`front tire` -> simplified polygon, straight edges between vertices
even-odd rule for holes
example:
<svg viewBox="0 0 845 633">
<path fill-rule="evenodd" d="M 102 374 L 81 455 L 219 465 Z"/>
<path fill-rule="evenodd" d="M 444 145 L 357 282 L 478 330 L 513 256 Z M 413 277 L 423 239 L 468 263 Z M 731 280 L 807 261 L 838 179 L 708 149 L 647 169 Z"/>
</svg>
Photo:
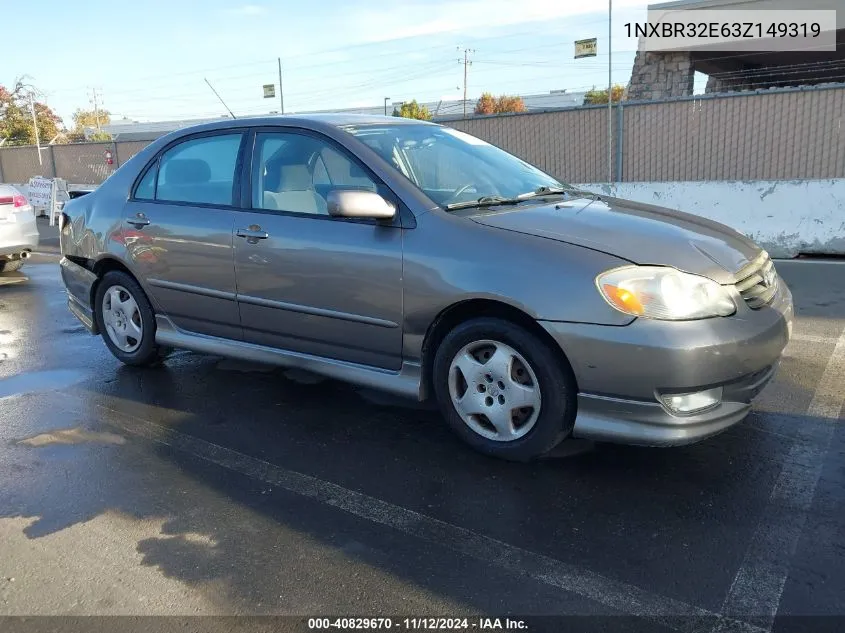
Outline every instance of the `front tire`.
<svg viewBox="0 0 845 633">
<path fill-rule="evenodd" d="M 479 318 L 463 323 L 452 330 L 438 347 L 433 366 L 433 385 L 439 406 L 450 427 L 468 444 L 482 453 L 514 461 L 527 461 L 547 453 L 572 432 L 577 406 L 575 381 L 569 365 L 543 341 L 527 330 L 508 321 L 495 318 Z"/>
<path fill-rule="evenodd" d="M 163 357 L 155 341 L 156 324 L 153 309 L 143 290 L 134 278 L 122 271 L 111 271 L 106 274 L 99 283 L 95 295 L 95 317 L 99 331 L 106 345 L 114 356 L 127 365 L 138 366 L 150 366 L 158 364 Z"/>
</svg>

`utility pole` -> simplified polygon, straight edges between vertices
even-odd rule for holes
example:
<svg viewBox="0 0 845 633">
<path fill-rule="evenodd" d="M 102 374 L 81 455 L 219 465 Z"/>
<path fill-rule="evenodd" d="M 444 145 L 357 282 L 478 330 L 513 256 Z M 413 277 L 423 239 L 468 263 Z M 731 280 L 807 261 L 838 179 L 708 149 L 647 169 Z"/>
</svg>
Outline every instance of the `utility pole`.
<svg viewBox="0 0 845 633">
<path fill-rule="evenodd" d="M 93 104 L 96 123 L 98 133 L 101 132 L 101 127 L 100 122 L 99 111 L 96 88 L 92 88 L 92 104 Z"/>
<path fill-rule="evenodd" d="M 279 85 L 280 107 L 280 113 L 284 115 L 284 101 L 283 97 L 282 74 L 282 70 L 281 59 L 279 56 L 278 61 L 278 73 Z"/>
<path fill-rule="evenodd" d="M 385 97 L 384 100 L 384 115 L 387 116 L 388 114 L 388 102 L 390 98 L 389 97 Z"/>
<path fill-rule="evenodd" d="M 464 69 L 463 92 L 463 118 L 467 118 L 467 84 L 468 66 L 472 65 L 472 62 L 468 56 L 476 50 L 465 48 L 463 52 L 464 53 L 463 60 L 458 59 L 458 62 L 463 64 Z M 460 50 L 459 46 L 457 50 Z"/>
<path fill-rule="evenodd" d="M 613 109 L 612 96 L 612 4 L 612 0 L 608 0 L 609 2 L 608 19 L 609 23 L 608 28 L 608 172 L 609 176 L 608 181 L 609 184 L 613 182 L 613 163 L 612 140 L 613 116 L 612 107 Z"/>
<path fill-rule="evenodd" d="M 39 165 L 43 165 L 41 156 L 40 139 L 34 102 L 33 93 L 31 89 L 29 92 L 29 99 L 31 112 L 33 123 L 36 142 L 37 151 L 38 155 Z"/>
</svg>

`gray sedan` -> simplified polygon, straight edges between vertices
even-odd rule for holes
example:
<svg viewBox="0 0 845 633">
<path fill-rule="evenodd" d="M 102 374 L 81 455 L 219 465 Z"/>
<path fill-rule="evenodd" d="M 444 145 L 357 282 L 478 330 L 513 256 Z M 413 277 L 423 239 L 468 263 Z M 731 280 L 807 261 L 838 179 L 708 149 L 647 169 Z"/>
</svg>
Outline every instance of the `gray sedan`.
<svg viewBox="0 0 845 633">
<path fill-rule="evenodd" d="M 716 434 L 746 417 L 752 399 L 770 381 L 790 336 L 793 314 L 791 295 L 766 252 L 730 228 L 695 216 L 576 190 L 487 142 L 447 127 L 396 118 L 328 115 L 228 120 L 181 130 L 157 140 L 131 159 L 93 193 L 68 203 L 61 220 L 62 272 L 72 312 L 125 364 L 152 366 L 176 348 L 289 366 L 419 399 L 435 398 L 449 426 L 466 442 L 484 453 L 518 461 L 543 455 L 569 436 L 648 445 L 686 444 Z"/>
</svg>

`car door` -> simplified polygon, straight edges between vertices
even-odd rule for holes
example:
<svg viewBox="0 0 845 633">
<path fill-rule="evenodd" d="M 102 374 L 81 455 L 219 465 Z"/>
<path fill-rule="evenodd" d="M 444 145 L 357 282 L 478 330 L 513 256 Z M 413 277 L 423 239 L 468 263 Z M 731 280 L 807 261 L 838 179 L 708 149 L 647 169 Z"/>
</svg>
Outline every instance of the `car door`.
<svg viewBox="0 0 845 633">
<path fill-rule="evenodd" d="M 128 256 L 136 272 L 145 284 L 157 308 L 167 315 L 177 327 L 188 331 L 228 338 L 241 339 L 239 314 L 235 298 L 235 282 L 233 234 L 238 166 L 245 135 L 242 131 L 226 130 L 189 137 L 167 148 L 151 163 L 127 205 L 124 217 L 124 237 Z"/>
<path fill-rule="evenodd" d="M 241 322 L 246 342 L 388 369 L 400 369 L 402 338 L 402 230 L 398 217 L 389 222 L 332 217 L 327 212 L 325 195 L 332 189 L 363 189 L 393 196 L 362 163 L 324 136 L 289 128 L 254 132 L 251 165 L 246 166 L 245 190 L 242 200 L 250 208 L 240 211 L 236 220 L 235 262 Z"/>
</svg>

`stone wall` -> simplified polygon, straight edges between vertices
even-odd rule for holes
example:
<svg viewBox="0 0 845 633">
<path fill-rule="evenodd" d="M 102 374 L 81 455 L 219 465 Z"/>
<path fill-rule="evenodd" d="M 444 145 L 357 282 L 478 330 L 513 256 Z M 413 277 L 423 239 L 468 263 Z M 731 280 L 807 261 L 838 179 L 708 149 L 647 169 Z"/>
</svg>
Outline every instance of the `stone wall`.
<svg viewBox="0 0 845 633">
<path fill-rule="evenodd" d="M 693 94 L 694 70 L 690 52 L 648 52 L 638 51 L 635 58 L 631 81 L 628 88 L 628 100 L 655 100 L 676 97 L 689 96 Z"/>
</svg>

